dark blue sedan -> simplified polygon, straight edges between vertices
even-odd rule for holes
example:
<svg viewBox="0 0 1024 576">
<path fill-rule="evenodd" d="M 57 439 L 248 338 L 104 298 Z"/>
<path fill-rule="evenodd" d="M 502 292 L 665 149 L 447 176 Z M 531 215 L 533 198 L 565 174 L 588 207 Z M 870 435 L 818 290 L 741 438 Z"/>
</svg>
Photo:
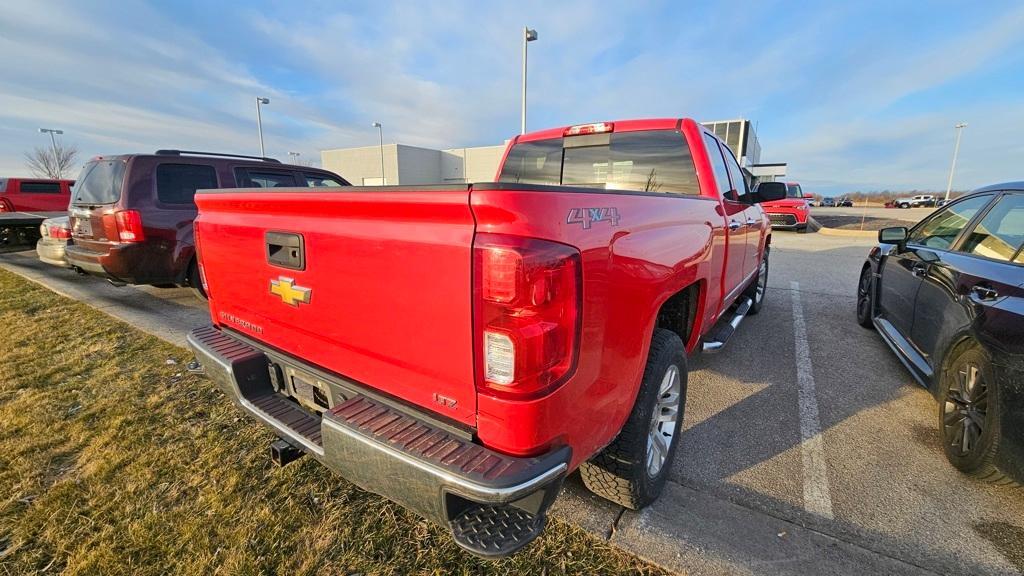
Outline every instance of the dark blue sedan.
<svg viewBox="0 0 1024 576">
<path fill-rule="evenodd" d="M 883 229 L 862 270 L 858 290 L 857 315 L 860 325 L 877 330 L 914 377 L 931 391 L 939 401 L 938 420 L 947 459 L 960 470 L 979 479 L 999 484 L 1024 483 L 1024 181 L 985 187 L 946 205 L 909 229 L 901 227 Z"/>
</svg>

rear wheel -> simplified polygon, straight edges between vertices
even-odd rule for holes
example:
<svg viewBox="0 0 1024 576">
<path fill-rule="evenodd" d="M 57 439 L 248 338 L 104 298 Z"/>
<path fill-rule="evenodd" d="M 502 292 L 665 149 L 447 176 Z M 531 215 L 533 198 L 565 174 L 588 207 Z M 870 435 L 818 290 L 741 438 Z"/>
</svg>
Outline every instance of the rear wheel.
<svg viewBox="0 0 1024 576">
<path fill-rule="evenodd" d="M 910 208 L 910 204 L 906 203 L 903 203 L 899 204 L 900 209 L 901 208 L 907 209 Z"/>
<path fill-rule="evenodd" d="M 611 444 L 580 467 L 581 476 L 587 488 L 596 494 L 628 508 L 637 510 L 653 502 L 660 494 L 667 479 L 677 447 L 684 413 L 687 382 L 687 368 L 683 343 L 676 333 L 663 329 L 655 329 L 643 378 L 633 410 L 619 434 Z"/>
<path fill-rule="evenodd" d="M 760 263 L 757 275 L 744 293 L 744 296 L 750 299 L 752 303 L 748 313 L 750 315 L 755 315 L 759 313 L 763 305 L 764 299 L 766 295 L 769 267 L 769 261 L 770 249 L 767 245 L 764 251 L 764 255 Z"/>
<path fill-rule="evenodd" d="M 195 296 L 201 301 L 206 302 L 208 299 L 207 295 L 202 283 L 198 267 L 197 261 L 193 260 L 190 265 L 187 277 L 187 282 L 192 289 Z"/>
<path fill-rule="evenodd" d="M 999 387 L 993 376 L 990 362 L 984 351 L 975 344 L 959 351 L 942 374 L 939 393 L 939 423 L 945 454 L 952 465 L 966 474 L 982 481 L 998 484 L 1016 484 L 996 464 L 1002 433 L 1000 418 L 1001 401 Z"/>
<path fill-rule="evenodd" d="M 873 273 L 870 266 L 865 266 L 862 271 L 858 285 L 857 296 L 857 321 L 862 327 L 870 329 L 874 327 L 873 320 Z"/>
</svg>

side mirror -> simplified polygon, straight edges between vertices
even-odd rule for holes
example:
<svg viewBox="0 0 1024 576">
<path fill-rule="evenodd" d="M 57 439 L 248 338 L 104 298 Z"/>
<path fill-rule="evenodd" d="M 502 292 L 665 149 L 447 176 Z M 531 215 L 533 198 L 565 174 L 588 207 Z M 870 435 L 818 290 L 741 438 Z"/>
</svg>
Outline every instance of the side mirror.
<svg viewBox="0 0 1024 576">
<path fill-rule="evenodd" d="M 779 182 L 763 182 L 758 185 L 756 190 L 757 194 L 756 198 L 756 202 L 770 202 L 785 199 L 787 194 L 787 188 L 785 183 Z"/>
<path fill-rule="evenodd" d="M 878 233 L 878 239 L 880 243 L 891 244 L 897 245 L 902 252 L 905 248 L 908 236 L 908 229 L 905 227 L 890 227 L 886 228 L 880 229 Z"/>
</svg>

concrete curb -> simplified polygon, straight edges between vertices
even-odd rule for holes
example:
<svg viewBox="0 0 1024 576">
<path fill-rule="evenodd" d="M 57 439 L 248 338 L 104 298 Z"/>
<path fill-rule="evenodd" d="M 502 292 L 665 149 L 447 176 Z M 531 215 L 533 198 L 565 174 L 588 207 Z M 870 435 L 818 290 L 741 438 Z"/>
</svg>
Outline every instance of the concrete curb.
<svg viewBox="0 0 1024 576">
<path fill-rule="evenodd" d="M 877 238 L 877 231 L 871 230 L 852 230 L 829 228 L 824 226 L 812 216 L 808 216 L 808 232 L 816 232 L 823 235 L 845 237 L 868 238 Z"/>
</svg>

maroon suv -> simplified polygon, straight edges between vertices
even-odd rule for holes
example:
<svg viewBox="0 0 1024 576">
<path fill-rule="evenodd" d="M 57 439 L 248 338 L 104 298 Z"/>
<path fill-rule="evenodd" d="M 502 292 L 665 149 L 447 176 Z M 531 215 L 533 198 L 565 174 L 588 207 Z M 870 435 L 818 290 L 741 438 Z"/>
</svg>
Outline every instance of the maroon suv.
<svg viewBox="0 0 1024 576">
<path fill-rule="evenodd" d="M 334 173 L 314 168 L 283 164 L 274 159 L 176 150 L 160 150 L 153 154 L 135 154 L 94 158 L 85 165 L 77 181 L 69 209 L 74 243 L 68 246 L 66 255 L 69 265 L 82 272 L 104 277 L 117 284 L 140 284 L 192 286 L 200 297 L 205 297 L 196 259 L 192 224 L 198 212 L 193 199 L 196 189 L 266 187 L 348 187 L 348 182 Z"/>
</svg>

